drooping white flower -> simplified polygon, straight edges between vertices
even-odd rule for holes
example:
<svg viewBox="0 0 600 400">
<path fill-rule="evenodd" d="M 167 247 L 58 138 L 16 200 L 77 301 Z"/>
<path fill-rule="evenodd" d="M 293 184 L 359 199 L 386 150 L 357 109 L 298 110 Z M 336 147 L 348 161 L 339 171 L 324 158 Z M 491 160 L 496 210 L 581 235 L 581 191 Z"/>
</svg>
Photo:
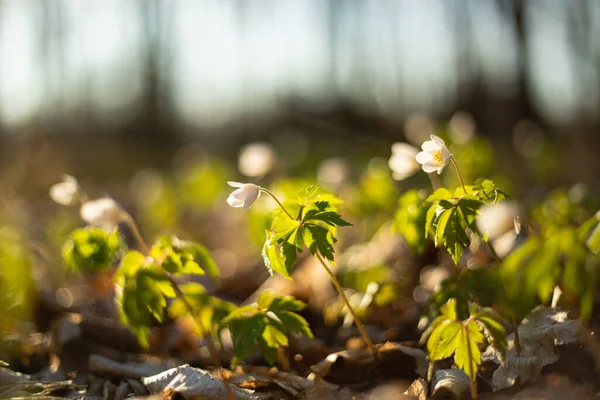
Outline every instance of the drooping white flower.
<svg viewBox="0 0 600 400">
<path fill-rule="evenodd" d="M 59 204 L 68 206 L 74 204 L 78 199 L 80 195 L 80 188 L 78 182 L 74 176 L 68 175 L 62 175 L 62 181 L 51 186 L 49 190 L 49 195 L 51 199 L 55 202 Z"/>
<path fill-rule="evenodd" d="M 238 168 L 240 172 L 246 176 L 253 177 L 261 176 L 267 173 L 272 169 L 276 162 L 276 156 L 272 146 L 270 144 L 262 142 L 257 142 L 245 146 L 241 149 L 238 162 Z"/>
<path fill-rule="evenodd" d="M 100 227 L 108 231 L 112 231 L 119 223 L 129 218 L 129 214 L 124 210 L 121 207 L 116 201 L 108 197 L 107 197 L 85 202 L 80 209 L 80 217 L 89 224 Z"/>
<path fill-rule="evenodd" d="M 434 135 L 430 135 L 431 140 L 427 141 L 422 144 L 422 151 L 416 155 L 416 161 L 422 165 L 422 169 L 427 173 L 436 172 L 436 170 L 439 175 L 449 163 L 451 159 L 452 155 L 446 146 L 444 141 L 440 138 Z"/>
<path fill-rule="evenodd" d="M 415 159 L 419 151 L 414 146 L 404 143 L 397 142 L 392 145 L 392 155 L 390 158 L 388 163 L 389 167 L 393 172 L 393 179 L 400 181 L 405 179 L 411 176 L 420 168 L 420 164 Z"/>
<path fill-rule="evenodd" d="M 230 194 L 226 202 L 231 206 L 236 208 L 241 207 L 246 211 L 250 209 L 250 208 L 256 200 L 256 199 L 260 197 L 260 191 L 261 187 L 255 184 L 249 183 L 241 183 L 229 181 L 228 183 L 231 187 L 238 188 Z"/>
</svg>

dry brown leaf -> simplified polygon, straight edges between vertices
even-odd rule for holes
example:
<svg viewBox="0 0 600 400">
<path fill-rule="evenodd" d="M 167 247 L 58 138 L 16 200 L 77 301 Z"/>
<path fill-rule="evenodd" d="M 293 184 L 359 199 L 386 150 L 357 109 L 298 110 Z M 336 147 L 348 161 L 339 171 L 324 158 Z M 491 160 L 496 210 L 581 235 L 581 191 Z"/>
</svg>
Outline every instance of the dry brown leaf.
<svg viewBox="0 0 600 400">
<path fill-rule="evenodd" d="M 428 390 L 428 385 L 426 381 L 421 378 L 416 379 L 404 393 L 405 396 L 411 396 L 419 400 L 427 400 Z"/>
<path fill-rule="evenodd" d="M 442 399 L 451 398 L 457 400 L 463 400 L 470 399 L 470 378 L 460 369 L 446 369 L 442 370 L 437 370 L 434 375 L 432 383 L 432 399 Z"/>
<path fill-rule="evenodd" d="M 492 360 L 500 365 L 493 375 L 492 380 L 492 386 L 494 390 L 510 387 L 516 382 L 518 377 L 522 383 L 536 380 L 544 366 L 554 363 L 559 360 L 560 356 L 558 346 L 581 341 L 581 323 L 577 320 L 569 320 L 566 312 L 554 309 L 544 308 L 539 308 L 528 316 L 518 328 L 521 347 L 521 355 L 517 355 L 514 343 L 514 333 L 508 336 L 508 347 L 504 363 L 500 363 L 500 358 L 493 348 L 489 347 L 483 357 Z"/>
<path fill-rule="evenodd" d="M 202 400 L 219 399 L 227 399 L 230 393 L 236 399 L 243 400 L 258 399 L 251 392 L 226 383 L 203 370 L 190 367 L 189 365 L 184 365 L 166 371 L 160 374 L 142 379 L 143 383 L 151 394 L 159 393 L 165 398 L 170 399 L 177 395 L 189 400 L 204 399 Z"/>
</svg>

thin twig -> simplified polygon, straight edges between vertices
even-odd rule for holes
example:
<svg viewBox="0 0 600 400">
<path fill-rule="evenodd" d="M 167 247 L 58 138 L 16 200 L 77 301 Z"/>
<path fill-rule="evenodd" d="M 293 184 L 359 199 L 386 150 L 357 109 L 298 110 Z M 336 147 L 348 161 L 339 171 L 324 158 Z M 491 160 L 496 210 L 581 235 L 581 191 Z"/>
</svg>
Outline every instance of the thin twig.
<svg viewBox="0 0 600 400">
<path fill-rule="evenodd" d="M 456 161 L 452 156 L 451 159 L 457 173 L 458 178 L 460 182 L 462 188 L 466 196 L 467 193 L 463 179 L 459 169 L 458 165 Z"/>
<path fill-rule="evenodd" d="M 377 352 L 371 340 L 367 334 L 360 320 L 356 314 L 348 299 L 345 294 L 341 285 L 337 279 L 320 254 L 316 253 L 315 255 L 322 265 L 330 277 L 333 283 L 346 305 L 349 311 L 353 317 L 356 325 L 369 349 L 375 358 L 377 358 Z"/>
<path fill-rule="evenodd" d="M 137 243 L 139 248 L 144 254 L 149 255 L 150 250 L 149 247 L 143 238 L 140 232 L 139 228 L 137 224 L 131 215 L 127 215 L 124 221 L 129 228 L 135 239 Z"/>
</svg>

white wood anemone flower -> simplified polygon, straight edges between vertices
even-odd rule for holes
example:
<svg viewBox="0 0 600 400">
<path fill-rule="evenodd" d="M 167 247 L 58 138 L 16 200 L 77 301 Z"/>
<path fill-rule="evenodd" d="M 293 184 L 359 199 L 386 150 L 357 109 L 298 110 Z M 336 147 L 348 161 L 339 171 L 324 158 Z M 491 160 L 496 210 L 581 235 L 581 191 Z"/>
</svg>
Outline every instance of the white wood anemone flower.
<svg viewBox="0 0 600 400">
<path fill-rule="evenodd" d="M 427 141 L 422 144 L 422 151 L 416 155 L 416 161 L 421 164 L 424 172 L 429 173 L 436 172 L 440 175 L 443 170 L 451 161 L 452 155 L 446 146 L 444 141 L 440 138 L 434 135 L 430 135 L 431 140 Z"/>
<path fill-rule="evenodd" d="M 411 176 L 420 169 L 420 165 L 415 159 L 419 151 L 417 148 L 406 143 L 397 142 L 392 145 L 392 155 L 389 160 L 388 164 L 393 173 L 393 179 L 399 181 L 403 180 Z"/>
<path fill-rule="evenodd" d="M 67 206 L 72 205 L 76 203 L 80 197 L 80 188 L 78 182 L 76 178 L 70 175 L 62 175 L 62 181 L 51 186 L 49 190 L 49 195 L 52 200 L 57 203 L 63 205 Z"/>
<path fill-rule="evenodd" d="M 249 183 L 241 183 L 230 181 L 227 182 L 231 187 L 238 188 L 232 192 L 227 199 L 227 203 L 231 206 L 237 208 L 242 207 L 246 211 L 250 209 L 253 204 L 260 196 L 261 191 L 261 187 L 255 184 Z"/>
<path fill-rule="evenodd" d="M 100 227 L 107 231 L 111 231 L 120 223 L 130 218 L 129 214 L 124 210 L 121 207 L 116 201 L 109 197 L 105 197 L 85 202 L 80 209 L 80 215 L 83 220 L 89 224 Z"/>
</svg>

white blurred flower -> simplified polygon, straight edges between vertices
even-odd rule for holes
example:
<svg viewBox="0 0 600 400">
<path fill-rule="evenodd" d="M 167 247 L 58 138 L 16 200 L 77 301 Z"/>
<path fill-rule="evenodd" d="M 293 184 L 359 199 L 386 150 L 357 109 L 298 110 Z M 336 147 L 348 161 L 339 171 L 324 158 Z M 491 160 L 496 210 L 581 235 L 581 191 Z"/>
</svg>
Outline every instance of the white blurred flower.
<svg viewBox="0 0 600 400">
<path fill-rule="evenodd" d="M 337 188 L 347 180 L 350 173 L 350 169 L 348 163 L 344 158 L 330 158 L 322 162 L 319 166 L 317 176 L 319 183 L 329 188 Z"/>
<path fill-rule="evenodd" d="M 419 170 L 420 164 L 416 161 L 416 157 L 419 152 L 418 149 L 411 145 L 404 143 L 397 142 L 392 145 L 392 155 L 389 160 L 388 164 L 390 169 L 393 171 L 393 179 L 400 181 L 409 177 Z"/>
<path fill-rule="evenodd" d="M 427 173 L 436 172 L 440 174 L 449 163 L 451 159 L 452 155 L 446 146 L 444 141 L 440 138 L 434 135 L 430 135 L 431 140 L 427 141 L 422 144 L 422 151 L 416 155 L 416 161 L 422 165 L 422 169 Z"/>
<path fill-rule="evenodd" d="M 509 201 L 503 201 L 496 204 L 483 206 L 479 210 L 477 220 L 477 227 L 480 233 L 490 241 L 497 253 L 501 258 L 505 257 L 513 248 L 517 239 L 518 233 L 516 229 L 519 217 L 519 207 L 515 202 Z"/>
<path fill-rule="evenodd" d="M 240 172 L 246 176 L 253 177 L 261 176 L 269 172 L 275 164 L 276 160 L 275 152 L 270 144 L 262 142 L 245 145 L 240 152 L 238 163 L 238 168 Z"/>
<path fill-rule="evenodd" d="M 68 206 L 74 204 L 79 199 L 81 194 L 79 185 L 77 179 L 70 175 L 62 175 L 62 181 L 51 186 L 49 193 L 50 198 L 55 202 L 59 204 Z"/>
<path fill-rule="evenodd" d="M 231 187 L 238 188 L 230 194 L 226 202 L 231 206 L 236 208 L 241 207 L 246 211 L 250 209 L 250 208 L 256 200 L 256 199 L 260 197 L 260 191 L 261 187 L 255 184 L 249 183 L 241 183 L 229 181 L 228 183 Z"/>
<path fill-rule="evenodd" d="M 108 231 L 112 231 L 120 222 L 124 221 L 130 217 L 128 213 L 115 201 L 112 198 L 107 197 L 85 202 L 80 209 L 80 217 L 89 224 L 100 227 Z"/>
</svg>

